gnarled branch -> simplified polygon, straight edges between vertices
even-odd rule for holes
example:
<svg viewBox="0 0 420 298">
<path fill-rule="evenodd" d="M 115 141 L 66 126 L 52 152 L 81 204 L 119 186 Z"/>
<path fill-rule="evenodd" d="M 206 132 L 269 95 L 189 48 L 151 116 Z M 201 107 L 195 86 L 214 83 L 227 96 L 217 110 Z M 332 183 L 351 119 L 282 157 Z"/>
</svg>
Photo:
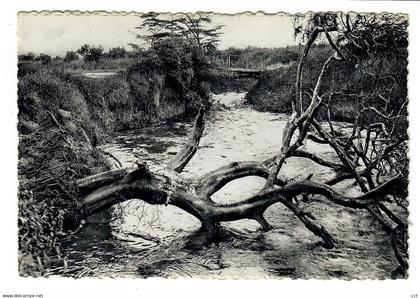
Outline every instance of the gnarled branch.
<svg viewBox="0 0 420 298">
<path fill-rule="evenodd" d="M 267 178 L 269 174 L 269 170 L 263 163 L 251 161 L 252 162 L 234 162 L 226 166 L 224 166 L 209 173 L 208 173 L 197 179 L 197 184 L 196 189 L 197 193 L 206 197 L 210 196 L 216 192 L 228 183 L 233 180 L 248 176 L 257 176 Z M 285 182 L 277 178 L 276 185 L 285 185 Z"/>
</svg>

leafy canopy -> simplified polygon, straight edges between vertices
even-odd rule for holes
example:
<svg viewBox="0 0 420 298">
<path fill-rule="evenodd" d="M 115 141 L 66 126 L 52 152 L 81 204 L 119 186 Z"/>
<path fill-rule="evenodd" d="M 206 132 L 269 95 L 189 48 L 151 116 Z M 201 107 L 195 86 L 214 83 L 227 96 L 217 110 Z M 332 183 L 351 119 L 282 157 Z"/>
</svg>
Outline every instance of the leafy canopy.
<svg viewBox="0 0 420 298">
<path fill-rule="evenodd" d="M 178 14 L 174 16 L 163 16 L 157 13 L 152 12 L 141 15 L 142 20 L 142 24 L 135 28 L 142 31 L 142 33 L 136 35 L 137 38 L 145 41 L 151 45 L 163 40 L 172 38 L 181 39 L 192 45 L 197 46 L 207 51 L 214 51 L 217 46 L 221 32 L 222 25 L 213 25 L 210 17 L 206 14 L 201 13 L 187 14 Z"/>
</svg>

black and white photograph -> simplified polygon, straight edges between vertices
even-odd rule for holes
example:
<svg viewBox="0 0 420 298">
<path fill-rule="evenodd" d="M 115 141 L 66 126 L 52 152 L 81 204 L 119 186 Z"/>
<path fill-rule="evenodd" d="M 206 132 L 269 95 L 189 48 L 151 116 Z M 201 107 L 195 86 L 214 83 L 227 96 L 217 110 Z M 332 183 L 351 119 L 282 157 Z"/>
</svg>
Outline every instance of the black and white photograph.
<svg viewBox="0 0 420 298">
<path fill-rule="evenodd" d="M 230 16 L 205 13 L 172 14 L 152 13 L 123 16 L 116 14 L 19 13 L 18 101 L 19 161 L 19 274 L 33 276 L 184 277 L 216 277 L 331 279 L 386 279 L 405 278 L 410 264 L 407 252 L 408 204 L 407 192 L 409 165 L 408 159 L 407 76 L 408 18 L 405 14 L 325 12 L 301 14 L 247 14 Z"/>
<path fill-rule="evenodd" d="M 412 248 L 412 190 L 417 180 L 412 176 L 413 134 L 412 119 L 417 116 L 410 103 L 416 100 L 409 91 L 412 82 L 411 15 L 406 11 L 333 10 L 279 11 L 272 14 L 257 10 L 231 14 L 200 10 L 168 12 L 137 9 L 132 11 L 47 10 L 19 10 L 16 15 L 16 145 L 16 211 L 15 254 L 7 257 L 16 259 L 15 277 L 33 285 L 60 280 L 75 282 L 129 280 L 145 283 L 150 280 L 272 280 L 279 287 L 287 280 L 335 282 L 375 281 L 386 282 L 411 281 L 416 252 Z M 2 290 L 3 297 L 57 297 L 42 291 L 17 291 Z"/>
</svg>

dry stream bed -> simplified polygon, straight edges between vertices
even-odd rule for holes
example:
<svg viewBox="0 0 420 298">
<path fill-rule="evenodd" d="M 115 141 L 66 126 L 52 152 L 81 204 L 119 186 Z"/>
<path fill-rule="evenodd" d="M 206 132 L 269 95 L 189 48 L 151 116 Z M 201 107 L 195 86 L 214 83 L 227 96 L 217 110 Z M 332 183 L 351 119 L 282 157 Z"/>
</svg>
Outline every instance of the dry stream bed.
<svg viewBox="0 0 420 298">
<path fill-rule="evenodd" d="M 69 268 L 59 273 L 68 276 L 150 277 L 154 276 L 167 277 L 241 278 L 341 278 L 345 279 L 364 278 L 380 279 L 391 278 L 397 263 L 386 235 L 366 211 L 351 209 L 332 204 L 316 195 L 307 203 L 301 202 L 301 207 L 312 213 L 320 224 L 324 226 L 338 242 L 336 249 L 327 249 L 319 245 L 319 240 L 285 207 L 278 202 L 266 211 L 265 218 L 276 228 L 268 232 L 263 232 L 254 220 L 241 220 L 225 224 L 227 232 L 219 241 L 199 250 L 185 249 L 185 242 L 200 226 L 199 221 L 189 214 L 173 206 L 151 206 L 139 200 L 128 201 L 114 207 L 112 211 L 92 216 L 81 231 L 66 244 L 69 249 Z M 229 93 L 214 96 L 225 107 L 209 113 L 199 150 L 184 170 L 185 176 L 198 176 L 233 161 L 263 160 L 271 156 L 280 148 L 282 131 L 287 120 L 286 116 L 256 111 L 242 104 L 245 93 Z M 185 139 L 191 123 L 177 122 L 144 129 L 126 132 L 118 136 L 114 143 L 104 145 L 102 149 L 113 154 L 127 167 L 138 159 L 156 166 L 163 166 L 171 159 Z M 229 183 L 212 197 L 217 201 L 233 202 L 245 199 L 259 191 L 264 184 L 264 179 L 256 177 L 246 177 Z M 290 158 L 282 169 L 280 175 L 285 178 L 303 179 L 313 172 L 315 181 L 322 181 L 333 175 L 329 170 L 306 159 Z M 322 156 L 331 160 L 336 158 L 329 147 L 308 142 L 305 150 L 314 150 Z M 354 185 L 342 183 L 335 186 L 348 195 L 355 195 Z"/>
</svg>

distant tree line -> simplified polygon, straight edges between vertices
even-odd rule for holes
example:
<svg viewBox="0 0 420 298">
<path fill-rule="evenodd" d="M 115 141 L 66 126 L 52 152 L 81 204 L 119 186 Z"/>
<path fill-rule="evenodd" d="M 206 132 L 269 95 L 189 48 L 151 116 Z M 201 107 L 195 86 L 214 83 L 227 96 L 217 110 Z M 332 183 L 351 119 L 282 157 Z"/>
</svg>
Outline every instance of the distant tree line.
<svg viewBox="0 0 420 298">
<path fill-rule="evenodd" d="M 49 55 L 45 54 L 42 53 L 37 56 L 33 53 L 29 53 L 25 54 L 20 54 L 18 57 L 19 61 L 40 61 L 44 64 L 48 64 L 52 59 L 53 58 Z"/>
<path fill-rule="evenodd" d="M 83 44 L 79 49 L 67 51 L 63 57 L 59 56 L 54 57 L 54 58 L 47 54 L 42 53 L 38 55 L 31 52 L 24 54 L 20 54 L 18 57 L 19 61 L 40 61 L 44 64 L 49 64 L 53 60 L 62 60 L 66 62 L 79 60 L 98 63 L 102 59 L 121 59 L 135 57 L 139 55 L 138 51 L 129 51 L 122 47 L 117 47 L 111 48 L 106 52 L 102 46 L 92 46 L 87 44 Z"/>
</svg>

